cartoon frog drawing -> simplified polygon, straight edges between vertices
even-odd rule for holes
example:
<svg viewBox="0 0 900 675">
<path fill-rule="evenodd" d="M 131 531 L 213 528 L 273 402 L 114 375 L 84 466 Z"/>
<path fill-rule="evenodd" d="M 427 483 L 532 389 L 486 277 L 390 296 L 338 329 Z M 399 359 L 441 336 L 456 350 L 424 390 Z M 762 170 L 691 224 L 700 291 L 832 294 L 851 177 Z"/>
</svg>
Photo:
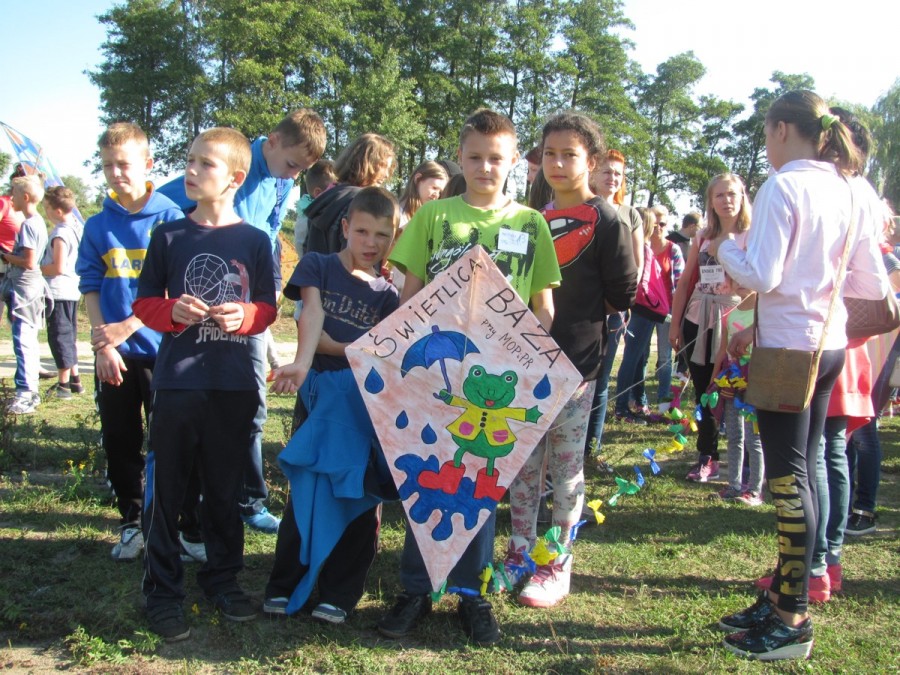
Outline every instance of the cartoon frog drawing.
<svg viewBox="0 0 900 675">
<path fill-rule="evenodd" d="M 486 496 L 499 501 L 506 489 L 497 486 L 500 471 L 495 471 L 494 464 L 497 458 L 508 455 L 514 448 L 516 437 L 509 425 L 508 420 L 536 423 L 542 415 L 537 406 L 526 408 L 506 407 L 515 399 L 518 376 L 514 371 L 507 371 L 499 375 L 489 374 L 483 365 L 473 365 L 463 384 L 464 398 L 456 396 L 443 389 L 437 396 L 447 404 L 464 409 L 462 414 L 446 427 L 458 447 L 453 459 L 444 463 L 439 472 L 423 471 L 418 480 L 423 487 L 441 490 L 449 494 L 456 493 L 466 468 L 462 461 L 467 453 L 487 460 L 487 465 L 477 472 L 474 496 L 477 500 Z"/>
</svg>

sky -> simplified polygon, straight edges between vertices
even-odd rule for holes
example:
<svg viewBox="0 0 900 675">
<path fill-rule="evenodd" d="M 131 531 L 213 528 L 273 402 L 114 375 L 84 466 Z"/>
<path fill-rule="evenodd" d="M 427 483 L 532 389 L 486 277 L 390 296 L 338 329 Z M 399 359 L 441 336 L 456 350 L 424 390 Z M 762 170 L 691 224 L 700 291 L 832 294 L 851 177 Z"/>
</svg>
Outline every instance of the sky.
<svg viewBox="0 0 900 675">
<path fill-rule="evenodd" d="M 636 26 L 621 33 L 635 44 L 631 56 L 648 74 L 669 57 L 691 49 L 708 71 L 694 92 L 747 103 L 754 88 L 769 86 L 772 72 L 807 73 L 815 79 L 817 91 L 823 98 L 872 106 L 900 75 L 895 31 L 900 19 L 900 5 L 882 0 L 858 0 L 844 5 L 855 10 L 845 18 L 839 15 L 836 3 L 801 0 L 756 0 L 753 4 L 712 0 L 624 0 L 624 13 Z M 99 133 L 99 92 L 89 81 L 84 71 L 95 69 L 102 60 L 100 49 L 106 31 L 95 17 L 117 4 L 111 0 L 42 0 L 38 2 L 3 2 L 4 34 L 0 42 L 0 62 L 4 64 L 4 92 L 0 99 L 0 119 L 40 144 L 61 174 L 75 174 L 98 186 L 102 180 L 83 165 L 92 156 Z M 6 136 L 0 133 L 0 151 L 11 152 Z"/>
</svg>

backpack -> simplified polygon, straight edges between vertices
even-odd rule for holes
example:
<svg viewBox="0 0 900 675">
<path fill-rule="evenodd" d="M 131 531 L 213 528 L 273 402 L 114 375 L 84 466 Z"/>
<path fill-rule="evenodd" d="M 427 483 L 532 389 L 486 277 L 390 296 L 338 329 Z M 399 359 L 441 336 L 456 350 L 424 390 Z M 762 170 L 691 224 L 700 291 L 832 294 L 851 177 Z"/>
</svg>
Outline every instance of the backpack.
<svg viewBox="0 0 900 675">
<path fill-rule="evenodd" d="M 632 311 L 641 316 L 657 323 L 663 323 L 670 312 L 670 302 L 662 274 L 662 270 L 649 245 L 645 243 L 644 262 L 641 279 L 638 285 L 635 301 Z"/>
</svg>

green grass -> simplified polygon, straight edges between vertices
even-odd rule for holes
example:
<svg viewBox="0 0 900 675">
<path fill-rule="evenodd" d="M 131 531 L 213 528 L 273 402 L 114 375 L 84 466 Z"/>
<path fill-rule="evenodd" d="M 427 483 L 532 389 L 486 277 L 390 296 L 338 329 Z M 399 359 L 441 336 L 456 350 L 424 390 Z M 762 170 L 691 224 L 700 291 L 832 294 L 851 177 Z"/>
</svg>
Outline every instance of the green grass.
<svg viewBox="0 0 900 675">
<path fill-rule="evenodd" d="M 751 580 L 769 571 L 775 556 L 774 511 L 770 505 L 755 509 L 708 500 L 714 486 L 693 485 L 681 480 L 694 453 L 663 458 L 663 474 L 650 478 L 640 494 L 623 497 L 616 508 L 605 507 L 606 523 L 584 525 L 579 538 L 571 595 L 556 609 L 539 611 L 519 606 L 508 594 L 492 600 L 504 634 L 498 646 L 487 649 L 469 647 L 458 627 L 454 599 L 446 596 L 410 639 L 395 642 L 381 637 L 373 627 L 399 589 L 398 568 L 403 536 L 403 512 L 397 503 L 385 506 L 381 551 L 370 574 L 366 595 L 345 626 L 315 624 L 307 617 L 236 624 L 220 620 L 202 600 L 189 565 L 186 576 L 191 640 L 169 646 L 148 632 L 141 608 L 140 564 L 113 563 L 108 556 L 116 536 L 117 516 L 106 487 L 90 393 L 67 402 L 49 398 L 34 416 L 2 419 L 0 462 L 0 665 L 13 671 L 236 673 L 286 672 L 447 673 L 613 672 L 690 673 L 701 672 L 758 673 L 767 667 L 736 659 L 719 646 L 722 634 L 714 628 L 718 617 L 752 602 Z M 897 546 L 900 421 L 888 419 L 882 433 L 885 456 L 877 534 L 848 540 L 844 551 L 845 591 L 827 604 L 813 609 L 817 643 L 810 662 L 778 665 L 778 672 L 897 672 L 900 617 Z M 607 428 L 605 453 L 621 475 L 630 476 L 643 448 L 659 444 L 668 436 L 662 427 L 643 429 L 612 422 Z M 286 487 L 274 460 L 287 438 L 292 400 L 272 396 L 265 440 L 273 512 L 282 511 Z M 275 538 L 248 531 L 241 585 L 260 602 L 272 562 Z M 607 498 L 616 490 L 612 477 L 587 467 L 588 498 Z M 497 558 L 509 532 L 509 510 L 502 504 L 498 516 Z M 8 325 L 3 324 L 0 339 L 8 339 Z"/>
</svg>

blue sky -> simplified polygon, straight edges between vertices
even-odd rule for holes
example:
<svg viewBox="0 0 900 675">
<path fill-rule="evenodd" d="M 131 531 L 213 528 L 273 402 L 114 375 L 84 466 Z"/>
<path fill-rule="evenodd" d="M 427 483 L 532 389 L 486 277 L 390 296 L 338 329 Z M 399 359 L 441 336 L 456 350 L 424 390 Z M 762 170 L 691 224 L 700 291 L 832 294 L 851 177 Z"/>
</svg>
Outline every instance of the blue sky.
<svg viewBox="0 0 900 675">
<path fill-rule="evenodd" d="M 895 29 L 900 22 L 900 4 L 878 0 L 860 0 L 842 5 L 855 10 L 843 22 L 834 3 L 803 0 L 758 0 L 753 3 L 726 3 L 713 0 L 625 0 L 624 12 L 637 26 L 626 34 L 636 45 L 632 55 L 648 73 L 671 55 L 692 49 L 708 71 L 696 92 L 745 102 L 755 87 L 766 87 L 773 70 L 813 75 L 820 95 L 871 106 L 900 75 Z M 100 128 L 98 121 L 99 94 L 83 72 L 98 66 L 105 30 L 94 17 L 116 4 L 110 0 L 42 0 L 38 2 L 4 2 L 4 34 L 0 44 L 0 60 L 4 65 L 5 90 L 0 98 L 0 119 L 42 144 L 61 174 L 78 174 L 93 184 L 101 182 L 82 165 L 92 155 Z M 5 136 L 0 135 L 0 150 L 10 151 Z M 825 43 L 823 36 L 835 35 Z M 847 42 L 856 36 L 857 44 Z"/>
</svg>

